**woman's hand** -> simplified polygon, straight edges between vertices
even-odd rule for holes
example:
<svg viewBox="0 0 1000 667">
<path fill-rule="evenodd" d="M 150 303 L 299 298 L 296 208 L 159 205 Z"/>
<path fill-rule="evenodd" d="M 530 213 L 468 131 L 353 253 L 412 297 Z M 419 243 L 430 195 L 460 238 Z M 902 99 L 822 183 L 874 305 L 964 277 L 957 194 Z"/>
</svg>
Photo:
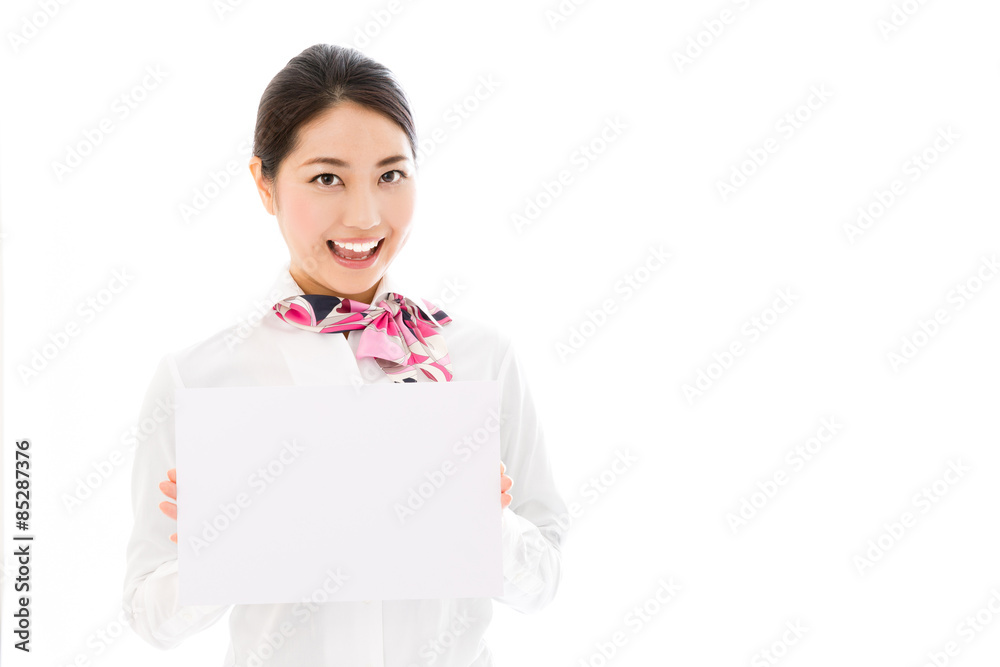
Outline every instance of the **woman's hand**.
<svg viewBox="0 0 1000 667">
<path fill-rule="evenodd" d="M 159 483 L 159 488 L 170 498 L 176 500 L 176 468 L 167 471 L 168 481 L 163 481 Z M 168 501 L 164 501 L 159 504 L 159 508 L 169 517 L 175 520 L 177 519 L 177 511 L 176 504 Z M 170 538 L 173 542 L 177 543 L 177 534 L 173 533 Z"/>
<path fill-rule="evenodd" d="M 501 460 L 500 490 L 501 506 L 501 510 L 509 506 L 512 500 L 512 496 L 508 492 L 513 484 L 512 478 L 505 474 L 505 465 Z M 167 473 L 169 481 L 164 481 L 160 482 L 159 487 L 167 497 L 176 500 L 176 469 L 170 469 Z M 176 520 L 177 516 L 176 511 L 176 504 L 168 501 L 164 501 L 159 504 L 159 508 L 169 517 Z M 170 536 L 171 541 L 177 542 L 177 534 L 175 533 Z"/>
<path fill-rule="evenodd" d="M 512 496 L 507 492 L 511 487 L 514 480 L 505 474 L 505 465 L 501 460 L 501 474 L 500 478 L 501 502 L 501 510 L 509 506 L 512 500 Z"/>
</svg>

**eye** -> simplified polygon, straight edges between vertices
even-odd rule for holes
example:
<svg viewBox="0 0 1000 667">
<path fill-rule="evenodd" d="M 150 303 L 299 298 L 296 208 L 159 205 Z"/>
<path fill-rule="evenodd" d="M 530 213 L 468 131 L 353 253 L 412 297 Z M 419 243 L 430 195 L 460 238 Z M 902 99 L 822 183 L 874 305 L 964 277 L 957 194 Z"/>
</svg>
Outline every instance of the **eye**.
<svg viewBox="0 0 1000 667">
<path fill-rule="evenodd" d="M 323 173 L 314 177 L 310 182 L 314 182 L 319 180 L 321 184 L 327 186 L 331 186 L 335 184 L 332 182 L 327 182 L 327 178 L 340 180 L 338 176 L 330 173 Z"/>
<path fill-rule="evenodd" d="M 386 175 L 397 174 L 399 175 L 399 177 L 388 181 L 382 180 L 382 182 L 387 183 L 399 183 L 402 179 L 407 177 L 406 173 L 400 170 L 393 170 L 383 174 L 381 178 L 384 179 Z"/>
</svg>

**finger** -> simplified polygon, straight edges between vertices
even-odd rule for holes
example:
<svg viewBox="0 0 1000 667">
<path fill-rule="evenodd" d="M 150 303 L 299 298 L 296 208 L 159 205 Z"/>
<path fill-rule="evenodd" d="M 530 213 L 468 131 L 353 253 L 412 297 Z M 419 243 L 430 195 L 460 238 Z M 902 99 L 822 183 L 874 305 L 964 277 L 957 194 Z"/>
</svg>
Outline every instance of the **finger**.
<svg viewBox="0 0 1000 667">
<path fill-rule="evenodd" d="M 507 508 L 510 504 L 512 500 L 511 495 L 502 492 L 501 497 L 501 509 Z"/>
<path fill-rule="evenodd" d="M 501 460 L 500 466 L 501 464 L 501 473 L 502 475 L 505 471 L 505 466 L 503 462 Z"/>
<path fill-rule="evenodd" d="M 168 501 L 164 501 L 159 504 L 159 507 L 164 514 L 170 518 L 176 520 L 177 516 L 176 505 Z"/>
<path fill-rule="evenodd" d="M 176 484 L 176 468 L 171 468 L 173 469 L 168 470 L 168 477 L 171 482 L 175 482 Z"/>
<path fill-rule="evenodd" d="M 171 541 L 177 543 L 177 534 L 175 533 L 170 536 Z"/>
<path fill-rule="evenodd" d="M 163 481 L 159 483 L 159 487 L 164 494 L 173 499 L 176 500 L 176 483 L 167 481 Z"/>
<path fill-rule="evenodd" d="M 513 481 L 509 476 L 503 475 L 501 478 L 501 483 L 500 488 L 501 492 L 506 492 L 512 487 Z"/>
</svg>

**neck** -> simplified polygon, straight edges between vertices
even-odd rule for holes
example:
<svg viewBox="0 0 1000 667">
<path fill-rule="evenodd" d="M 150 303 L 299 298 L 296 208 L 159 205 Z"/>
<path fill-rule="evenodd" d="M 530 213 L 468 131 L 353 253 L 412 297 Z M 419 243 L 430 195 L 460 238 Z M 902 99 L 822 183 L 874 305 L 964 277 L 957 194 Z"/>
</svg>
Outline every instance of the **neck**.
<svg viewBox="0 0 1000 667">
<path fill-rule="evenodd" d="M 376 289 L 379 283 L 377 282 L 368 289 L 363 292 L 354 294 L 349 294 L 335 291 L 305 275 L 294 267 L 289 271 L 296 283 L 304 294 L 320 294 L 334 296 L 343 299 L 350 299 L 362 303 L 371 304 L 376 295 Z"/>
</svg>

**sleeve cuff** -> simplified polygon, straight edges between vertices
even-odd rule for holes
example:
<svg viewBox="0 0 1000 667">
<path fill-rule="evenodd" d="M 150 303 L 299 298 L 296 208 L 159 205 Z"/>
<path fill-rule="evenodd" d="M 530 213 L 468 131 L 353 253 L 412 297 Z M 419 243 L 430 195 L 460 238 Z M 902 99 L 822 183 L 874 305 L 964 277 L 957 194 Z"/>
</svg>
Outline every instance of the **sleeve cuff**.
<svg viewBox="0 0 1000 667">
<path fill-rule="evenodd" d="M 502 520 L 503 570 L 505 585 L 511 584 L 524 594 L 534 594 L 544 587 L 544 583 L 537 574 L 540 560 L 547 545 L 538 543 L 537 540 L 545 541 L 539 530 L 528 520 L 512 511 L 508 506 L 502 510 Z"/>
</svg>

